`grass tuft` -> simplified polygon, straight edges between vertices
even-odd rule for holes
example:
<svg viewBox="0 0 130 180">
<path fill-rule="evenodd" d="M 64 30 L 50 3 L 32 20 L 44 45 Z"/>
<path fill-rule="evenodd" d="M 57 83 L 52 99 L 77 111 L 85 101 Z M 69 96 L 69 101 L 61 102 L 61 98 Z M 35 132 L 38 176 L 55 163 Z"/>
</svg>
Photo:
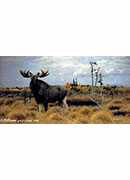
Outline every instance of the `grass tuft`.
<svg viewBox="0 0 130 180">
<path fill-rule="evenodd" d="M 90 123 L 99 124 L 109 124 L 113 123 L 113 116 L 111 112 L 107 111 L 100 111 L 95 113 L 91 116 Z"/>
</svg>

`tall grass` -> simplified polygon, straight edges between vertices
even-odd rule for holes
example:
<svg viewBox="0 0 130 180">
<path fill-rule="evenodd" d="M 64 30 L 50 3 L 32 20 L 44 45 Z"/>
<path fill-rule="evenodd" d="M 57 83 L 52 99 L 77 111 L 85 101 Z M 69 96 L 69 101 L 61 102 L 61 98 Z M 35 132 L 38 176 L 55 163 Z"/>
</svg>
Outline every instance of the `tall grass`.
<svg viewBox="0 0 130 180">
<path fill-rule="evenodd" d="M 96 106 L 69 106 L 69 109 L 63 109 L 62 107 L 52 104 L 49 108 L 48 112 L 39 113 L 37 110 L 37 105 L 34 99 L 32 99 L 31 103 L 24 104 L 24 103 L 23 99 L 17 98 L 0 98 L 0 121 L 1 123 L 6 122 L 7 118 L 11 123 L 20 121 L 21 122 L 26 123 L 29 121 L 33 123 L 62 124 L 97 124 L 126 123 L 130 123 L 130 96 L 126 96 L 128 97 L 116 98 L 112 99 L 108 97 L 105 98 L 105 102 L 102 107 L 103 108 L 99 108 Z M 90 101 L 89 97 L 83 98 L 85 97 L 77 95 L 79 96 L 75 97 L 71 96 L 69 98 L 70 101 Z M 124 115 L 121 115 L 121 112 L 124 112 Z M 115 112 L 117 112 L 117 115 L 114 115 Z"/>
</svg>

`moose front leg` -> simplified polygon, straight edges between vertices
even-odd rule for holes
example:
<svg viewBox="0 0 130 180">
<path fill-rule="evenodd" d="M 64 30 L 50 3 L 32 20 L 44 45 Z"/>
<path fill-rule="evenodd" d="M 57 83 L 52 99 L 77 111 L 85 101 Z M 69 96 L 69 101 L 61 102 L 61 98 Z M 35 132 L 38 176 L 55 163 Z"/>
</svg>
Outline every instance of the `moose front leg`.
<svg viewBox="0 0 130 180">
<path fill-rule="evenodd" d="M 38 110 L 39 112 L 43 112 L 43 104 L 38 104 Z"/>
</svg>

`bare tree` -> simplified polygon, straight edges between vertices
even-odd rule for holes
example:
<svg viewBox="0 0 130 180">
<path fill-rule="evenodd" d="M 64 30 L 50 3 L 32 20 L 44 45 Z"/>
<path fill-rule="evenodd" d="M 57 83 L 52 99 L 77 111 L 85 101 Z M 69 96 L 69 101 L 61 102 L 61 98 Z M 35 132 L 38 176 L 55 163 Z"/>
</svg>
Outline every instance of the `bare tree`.
<svg viewBox="0 0 130 180">
<path fill-rule="evenodd" d="M 94 66 L 98 64 L 95 62 L 90 62 L 91 68 L 91 74 L 92 84 L 92 88 L 91 93 L 93 96 L 94 92 L 94 73 L 95 69 Z"/>
<path fill-rule="evenodd" d="M 98 67 L 95 72 L 95 88 L 97 86 L 99 79 L 99 75 L 100 67 Z"/>
<path fill-rule="evenodd" d="M 103 98 L 104 100 L 103 93 L 103 76 L 101 72 L 99 75 L 99 81 L 98 81 L 100 85 L 100 90 L 101 94 L 100 94 L 102 99 L 101 102 L 102 106 L 103 104 Z"/>
</svg>

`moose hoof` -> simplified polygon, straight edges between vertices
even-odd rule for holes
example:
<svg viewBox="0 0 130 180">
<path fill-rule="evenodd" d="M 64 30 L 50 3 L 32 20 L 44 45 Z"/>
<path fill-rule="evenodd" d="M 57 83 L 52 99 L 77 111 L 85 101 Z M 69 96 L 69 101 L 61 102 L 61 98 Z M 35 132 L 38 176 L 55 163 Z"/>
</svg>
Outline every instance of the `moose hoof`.
<svg viewBox="0 0 130 180">
<path fill-rule="evenodd" d="M 19 124 L 23 124 L 24 122 L 24 120 L 16 120 L 16 123 Z"/>
</svg>

